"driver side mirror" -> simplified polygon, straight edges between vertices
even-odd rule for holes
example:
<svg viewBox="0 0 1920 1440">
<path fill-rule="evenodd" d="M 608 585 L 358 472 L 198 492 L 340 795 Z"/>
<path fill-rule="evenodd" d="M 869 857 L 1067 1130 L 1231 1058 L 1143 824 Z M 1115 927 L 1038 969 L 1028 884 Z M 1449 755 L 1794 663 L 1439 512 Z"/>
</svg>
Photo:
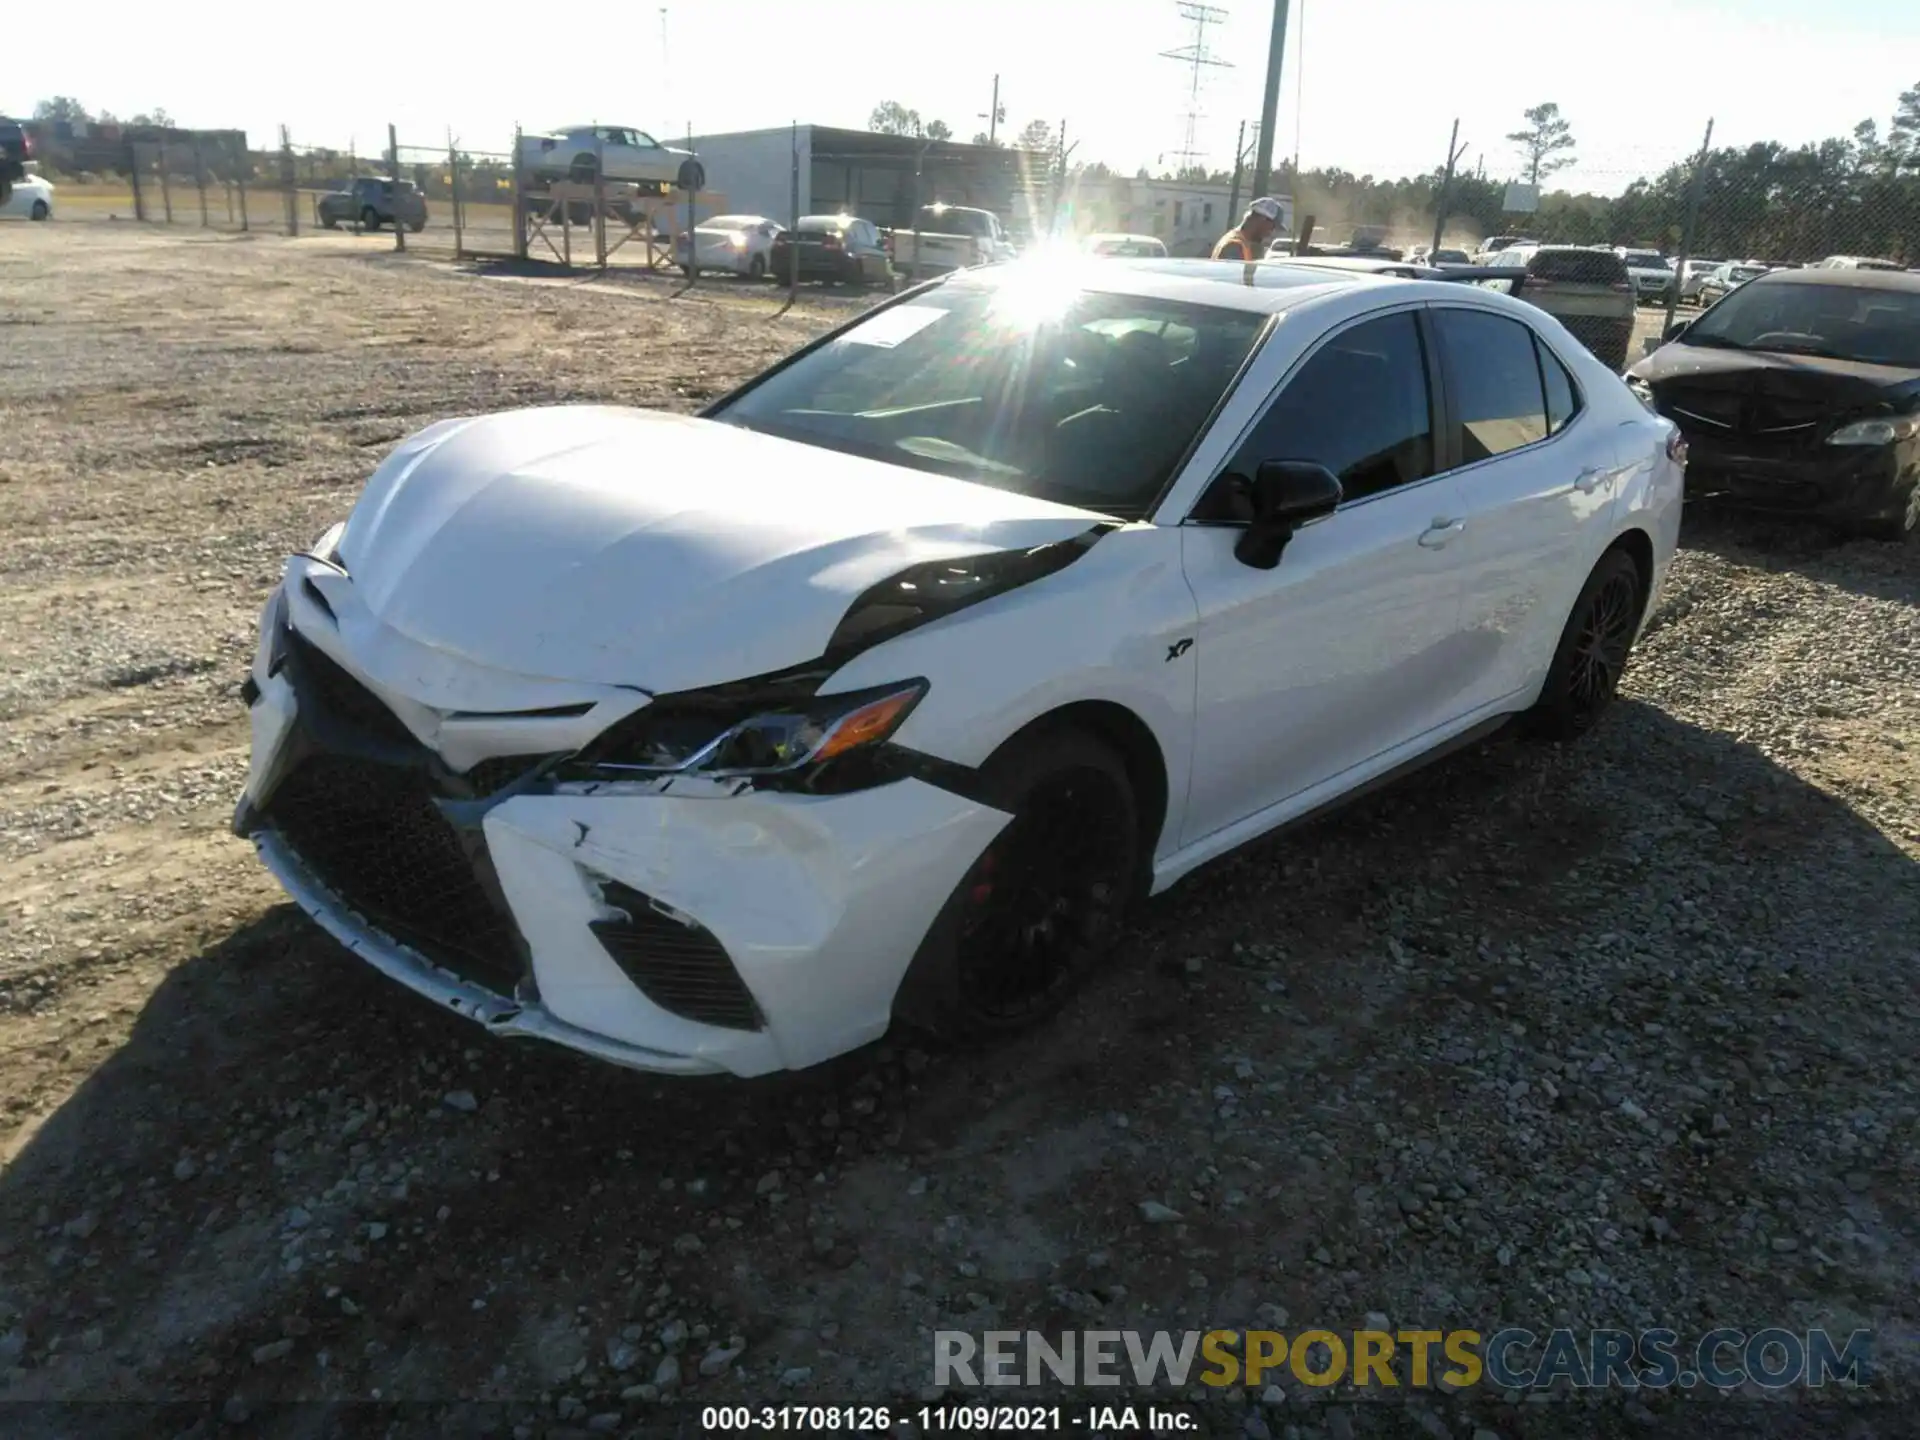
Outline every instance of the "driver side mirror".
<svg viewBox="0 0 1920 1440">
<path fill-rule="evenodd" d="M 1691 321 L 1677 319 L 1667 326 L 1662 336 L 1662 344 L 1670 343 L 1680 338 L 1690 326 Z"/>
<path fill-rule="evenodd" d="M 1326 466 L 1310 461 L 1278 460 L 1262 463 L 1246 493 L 1252 507 L 1252 519 L 1235 544 L 1235 558 L 1252 568 L 1275 569 L 1288 543 L 1300 528 L 1333 512 L 1345 495 L 1340 481 Z"/>
</svg>

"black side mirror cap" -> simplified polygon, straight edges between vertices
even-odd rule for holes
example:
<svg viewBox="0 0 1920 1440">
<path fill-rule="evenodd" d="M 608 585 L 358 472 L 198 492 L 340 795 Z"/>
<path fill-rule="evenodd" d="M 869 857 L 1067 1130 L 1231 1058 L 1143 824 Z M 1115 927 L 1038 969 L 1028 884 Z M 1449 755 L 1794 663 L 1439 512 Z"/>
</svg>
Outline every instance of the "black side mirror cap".
<svg viewBox="0 0 1920 1440">
<path fill-rule="evenodd" d="M 1663 331 L 1662 343 L 1670 343 L 1680 338 L 1690 326 L 1693 321 L 1676 319 Z"/>
<path fill-rule="evenodd" d="M 1341 481 L 1325 466 L 1314 461 L 1276 460 L 1262 463 L 1249 487 L 1254 517 L 1235 545 L 1235 557 L 1252 568 L 1269 569 L 1276 567 L 1289 542 L 1300 527 L 1333 512 L 1345 497 Z"/>
</svg>

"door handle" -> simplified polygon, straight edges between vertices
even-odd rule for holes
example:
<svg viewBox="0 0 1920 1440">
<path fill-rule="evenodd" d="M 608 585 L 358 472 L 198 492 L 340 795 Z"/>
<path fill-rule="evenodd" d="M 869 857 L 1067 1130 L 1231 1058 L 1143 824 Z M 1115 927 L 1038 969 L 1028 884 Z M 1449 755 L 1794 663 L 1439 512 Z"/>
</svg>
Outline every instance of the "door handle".
<svg viewBox="0 0 1920 1440">
<path fill-rule="evenodd" d="M 1573 481 L 1573 488 L 1583 494 L 1589 494 L 1598 488 L 1611 473 L 1606 467 L 1589 467 L 1580 471 Z"/>
<path fill-rule="evenodd" d="M 1465 525 L 1464 519 L 1452 519 L 1437 516 L 1428 529 L 1418 537 L 1418 543 L 1423 547 L 1436 549 L 1444 547 L 1450 539 L 1464 531 Z"/>
</svg>

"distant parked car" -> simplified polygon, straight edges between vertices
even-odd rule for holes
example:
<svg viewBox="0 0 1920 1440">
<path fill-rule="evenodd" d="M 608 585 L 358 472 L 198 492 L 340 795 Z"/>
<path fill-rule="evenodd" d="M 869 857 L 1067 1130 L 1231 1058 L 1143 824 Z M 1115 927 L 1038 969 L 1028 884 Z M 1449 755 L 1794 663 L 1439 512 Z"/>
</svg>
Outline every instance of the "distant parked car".
<svg viewBox="0 0 1920 1440">
<path fill-rule="evenodd" d="M 1677 424 L 1690 444 L 1685 486 L 1690 497 L 1718 496 L 1742 506 L 1818 519 L 1880 539 L 1910 541 L 1920 534 L 1920 277 L 1871 267 L 1806 267 L 1760 274 L 1737 287 L 1709 312 L 1672 328 L 1665 343 L 1631 369 L 1627 381 L 1654 409 Z"/>
<path fill-rule="evenodd" d="M 1516 245 L 1535 245 L 1540 243 L 1528 237 L 1513 235 L 1502 235 L 1483 240 L 1479 253 L 1482 257 L 1498 253 Z"/>
<path fill-rule="evenodd" d="M 1679 268 L 1679 298 L 1682 303 L 1700 303 L 1701 287 L 1708 274 L 1726 262 L 1720 259 L 1700 258 L 1690 258 Z"/>
<path fill-rule="evenodd" d="M 1901 272 L 1904 268 L 1895 261 L 1879 258 L 1844 255 L 1832 255 L 1814 263 L 1810 268 L 1833 269 L 1860 269 L 1893 272 Z"/>
<path fill-rule="evenodd" d="M 31 139 L 21 122 L 0 116 L 0 204 L 6 203 L 10 198 L 14 187 L 26 178 L 26 163 L 32 158 L 33 150 Z"/>
<path fill-rule="evenodd" d="M 774 240 L 770 258 L 770 270 L 775 279 L 784 281 L 789 275 L 790 255 L 797 248 L 798 279 L 860 286 L 891 283 L 892 269 L 878 229 L 870 220 L 844 215 L 802 216 L 795 231 L 782 231 Z"/>
<path fill-rule="evenodd" d="M 1442 248 L 1428 251 L 1423 263 L 1435 266 L 1446 266 L 1450 265 L 1467 266 L 1472 264 L 1472 258 L 1465 250 L 1453 248 Z"/>
<path fill-rule="evenodd" d="M 1704 277 L 1699 288 L 1698 299 L 1703 307 L 1713 305 L 1733 290 L 1767 272 L 1770 267 L 1755 263 L 1729 262 L 1721 265 Z"/>
<path fill-rule="evenodd" d="M 665 192 L 674 189 L 696 191 L 705 187 L 705 172 L 692 152 L 663 145 L 645 132 L 625 126 L 575 125 L 551 133 L 522 136 L 519 157 L 522 169 L 541 181 L 565 180 L 591 185 L 597 172 L 607 180 L 635 183 Z"/>
<path fill-rule="evenodd" d="M 675 259 L 683 270 L 691 271 L 695 255 L 701 271 L 717 270 L 758 279 L 772 273 L 772 246 L 783 227 L 763 215 L 721 215 L 699 222 L 690 234 L 682 231 L 675 241 Z"/>
<path fill-rule="evenodd" d="M 331 230 L 345 224 L 358 224 L 363 230 L 374 230 L 386 225 L 404 223 L 413 233 L 422 230 L 427 222 L 427 203 L 412 182 L 373 176 L 355 177 L 345 189 L 324 194 L 317 200 L 316 209 L 320 223 Z"/>
<path fill-rule="evenodd" d="M 1626 367 L 1636 315 L 1636 294 L 1624 261 L 1611 250 L 1528 243 L 1508 246 L 1484 260 L 1489 267 L 1522 269 L 1528 275 L 1519 297 L 1553 316 L 1593 353 L 1618 373 Z"/>
<path fill-rule="evenodd" d="M 10 195 L 0 203 L 0 217 L 25 219 L 33 221 L 48 221 L 54 217 L 54 186 L 38 174 L 29 174 L 14 183 Z"/>
<path fill-rule="evenodd" d="M 1626 266 L 1637 300 L 1647 303 L 1664 303 L 1674 288 L 1676 279 L 1670 260 L 1657 251 L 1618 247 L 1615 251 Z"/>
<path fill-rule="evenodd" d="M 1118 257 L 1167 257 L 1168 250 L 1164 242 L 1154 236 L 1128 233 L 1096 233 L 1086 237 L 1081 246 L 1086 253 L 1095 256 Z"/>
</svg>

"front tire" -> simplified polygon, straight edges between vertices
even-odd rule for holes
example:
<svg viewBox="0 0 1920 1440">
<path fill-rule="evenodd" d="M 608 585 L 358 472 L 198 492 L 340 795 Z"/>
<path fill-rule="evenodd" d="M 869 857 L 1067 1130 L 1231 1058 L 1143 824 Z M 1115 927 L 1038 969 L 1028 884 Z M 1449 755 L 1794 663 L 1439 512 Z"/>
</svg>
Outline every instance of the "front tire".
<svg viewBox="0 0 1920 1440">
<path fill-rule="evenodd" d="M 1539 699 L 1526 717 L 1526 728 L 1537 738 L 1563 742 L 1578 738 L 1592 729 L 1616 695 L 1640 621 L 1645 587 L 1638 563 L 1624 548 L 1609 551 L 1594 568 L 1574 605 L 1555 652 Z"/>
<path fill-rule="evenodd" d="M 936 917 L 902 984 L 894 1009 L 902 1020 L 949 1042 L 975 1042 L 1030 1029 L 1056 1013 L 1119 935 L 1131 902 L 1142 892 L 1145 871 L 1137 801 L 1124 765 L 1111 748 L 1081 731 L 1061 729 L 1015 741 L 987 763 L 981 775 L 992 803 L 1013 816 L 963 877 Z"/>
<path fill-rule="evenodd" d="M 1920 480 L 1916 480 L 1908 494 L 1906 506 L 1901 515 L 1869 522 L 1859 527 L 1861 535 L 1865 538 L 1896 544 L 1913 542 L 1920 533 Z"/>
<path fill-rule="evenodd" d="M 47 203 L 41 200 L 36 200 L 31 207 L 29 219 L 35 222 L 45 222 L 51 218 L 51 210 Z"/>
<path fill-rule="evenodd" d="M 767 263 L 764 256 L 756 254 L 750 258 L 748 274 L 751 280 L 757 282 L 762 281 L 766 278 L 767 268 Z"/>
<path fill-rule="evenodd" d="M 363 208 L 360 215 L 360 224 L 362 229 L 368 231 L 378 231 L 380 224 L 380 217 L 373 207 L 369 206 Z"/>
</svg>

